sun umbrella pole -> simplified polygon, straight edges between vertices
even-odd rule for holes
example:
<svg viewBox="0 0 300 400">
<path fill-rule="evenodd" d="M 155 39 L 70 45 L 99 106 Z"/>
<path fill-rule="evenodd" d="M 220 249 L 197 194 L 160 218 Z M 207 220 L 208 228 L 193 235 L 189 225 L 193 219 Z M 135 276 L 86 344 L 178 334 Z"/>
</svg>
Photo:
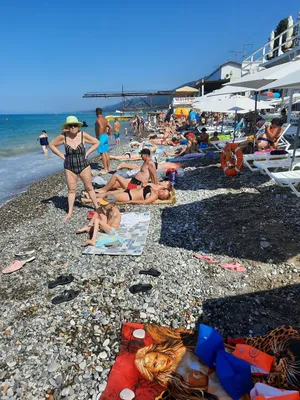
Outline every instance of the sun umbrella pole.
<svg viewBox="0 0 300 400">
<path fill-rule="evenodd" d="M 235 141 L 236 132 L 237 122 L 237 109 L 235 112 L 234 128 L 234 134 L 233 141 Z"/>
<path fill-rule="evenodd" d="M 300 117 L 298 120 L 297 131 L 294 144 L 294 147 L 292 159 L 290 167 L 290 170 L 292 170 L 293 165 L 295 157 L 296 151 L 298 147 L 299 138 L 300 126 Z"/>
<path fill-rule="evenodd" d="M 224 118 L 224 112 L 222 115 L 222 123 L 221 130 L 221 134 L 223 134 Z"/>
<path fill-rule="evenodd" d="M 255 98 L 254 115 L 254 133 L 253 148 L 255 147 L 256 133 L 256 120 L 257 108 L 258 92 L 255 92 Z"/>
<path fill-rule="evenodd" d="M 289 99 L 288 109 L 287 116 L 287 122 L 290 123 L 292 107 L 293 99 L 293 89 L 289 89 L 288 91 Z"/>
</svg>

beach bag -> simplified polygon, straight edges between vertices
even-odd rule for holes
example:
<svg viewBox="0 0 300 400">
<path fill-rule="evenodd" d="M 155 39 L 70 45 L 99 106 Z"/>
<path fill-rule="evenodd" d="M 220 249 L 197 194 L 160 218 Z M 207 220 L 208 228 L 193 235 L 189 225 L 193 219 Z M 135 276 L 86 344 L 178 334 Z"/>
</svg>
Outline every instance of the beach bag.
<svg viewBox="0 0 300 400">
<path fill-rule="evenodd" d="M 248 363 L 251 367 L 251 373 L 254 375 L 267 375 L 270 373 L 271 369 L 274 359 L 274 357 L 267 354 L 251 346 L 244 344 L 237 344 L 232 354 L 238 358 L 243 360 Z"/>
<path fill-rule="evenodd" d="M 223 350 L 219 350 L 217 353 L 216 366 L 217 375 L 220 382 L 223 388 L 229 395 L 234 400 L 239 400 L 245 393 L 249 393 L 253 386 L 250 365 L 244 361 L 237 358 L 231 354 Z"/>
<path fill-rule="evenodd" d="M 298 391 L 290 390 L 286 390 L 275 388 L 265 384 L 261 383 L 256 383 L 254 387 L 251 391 L 250 394 L 251 400 L 299 400 L 300 396 Z"/>
<path fill-rule="evenodd" d="M 206 325 L 201 324 L 198 333 L 198 337 L 197 342 L 194 353 L 195 353 L 197 357 L 211 368 L 215 368 L 216 358 L 218 350 L 224 350 L 224 345 L 222 337 L 218 331 Z"/>
</svg>

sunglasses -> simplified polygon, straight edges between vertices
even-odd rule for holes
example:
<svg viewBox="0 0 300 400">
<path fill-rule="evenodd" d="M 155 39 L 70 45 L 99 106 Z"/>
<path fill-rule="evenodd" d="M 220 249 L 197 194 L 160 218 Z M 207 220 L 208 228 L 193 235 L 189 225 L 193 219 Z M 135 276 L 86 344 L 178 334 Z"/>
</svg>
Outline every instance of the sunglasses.
<svg viewBox="0 0 300 400">
<path fill-rule="evenodd" d="M 78 128 L 78 125 L 68 125 L 69 128 Z"/>
</svg>

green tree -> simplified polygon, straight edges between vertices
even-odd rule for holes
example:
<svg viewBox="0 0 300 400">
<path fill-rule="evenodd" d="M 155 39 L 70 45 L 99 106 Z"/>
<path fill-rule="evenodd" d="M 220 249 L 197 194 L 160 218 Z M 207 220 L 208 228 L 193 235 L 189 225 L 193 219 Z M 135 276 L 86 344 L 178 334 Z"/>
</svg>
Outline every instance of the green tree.
<svg viewBox="0 0 300 400">
<path fill-rule="evenodd" d="M 278 24 L 275 31 L 275 37 L 276 37 L 286 30 L 288 26 L 287 27 L 288 22 L 288 18 L 283 18 Z M 279 44 L 279 38 L 275 40 L 274 44 L 274 48 L 276 48 Z M 286 38 L 286 34 L 284 34 L 282 40 L 282 42 L 284 42 Z M 274 52 L 276 52 L 276 57 L 278 54 L 278 49 Z"/>
</svg>

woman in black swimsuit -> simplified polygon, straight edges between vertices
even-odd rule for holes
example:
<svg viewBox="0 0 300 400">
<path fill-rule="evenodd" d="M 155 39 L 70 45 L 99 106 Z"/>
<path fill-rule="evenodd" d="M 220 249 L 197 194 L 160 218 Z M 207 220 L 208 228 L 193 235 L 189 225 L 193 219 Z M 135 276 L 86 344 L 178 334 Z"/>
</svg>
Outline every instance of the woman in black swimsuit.
<svg viewBox="0 0 300 400">
<path fill-rule="evenodd" d="M 78 177 L 81 179 L 91 199 L 95 209 L 98 207 L 96 196 L 92 183 L 91 169 L 87 158 L 92 152 L 96 151 L 99 145 L 99 141 L 85 132 L 78 130 L 82 125 L 75 116 L 68 116 L 63 127 L 63 133 L 61 134 L 51 141 L 49 146 L 53 153 L 57 155 L 64 160 L 64 165 L 68 189 L 68 202 L 69 208 L 68 213 L 64 220 L 65 221 L 71 217 L 73 213 L 73 209 L 76 195 L 76 189 Z M 62 154 L 57 147 L 64 144 L 65 148 L 65 154 Z M 85 150 L 85 142 L 92 145 L 88 151 Z"/>
<path fill-rule="evenodd" d="M 132 204 L 150 204 L 154 202 L 159 199 L 160 200 L 168 200 L 170 197 L 170 191 L 172 187 L 171 185 L 168 185 L 169 189 L 166 188 L 166 186 L 151 184 L 149 184 L 140 188 L 121 190 L 115 190 L 115 191 L 98 194 L 97 195 L 98 198 L 102 198 L 108 194 L 113 194 L 117 200 L 117 202 Z M 82 201 L 83 204 L 87 204 L 91 202 L 91 199 L 87 198 L 83 198 Z"/>
<path fill-rule="evenodd" d="M 37 140 L 41 141 L 40 142 L 40 144 L 45 155 L 49 154 L 48 153 L 47 145 L 48 146 L 49 146 L 47 133 L 45 132 L 47 131 L 43 130 L 41 135 L 39 136 Z"/>
</svg>

